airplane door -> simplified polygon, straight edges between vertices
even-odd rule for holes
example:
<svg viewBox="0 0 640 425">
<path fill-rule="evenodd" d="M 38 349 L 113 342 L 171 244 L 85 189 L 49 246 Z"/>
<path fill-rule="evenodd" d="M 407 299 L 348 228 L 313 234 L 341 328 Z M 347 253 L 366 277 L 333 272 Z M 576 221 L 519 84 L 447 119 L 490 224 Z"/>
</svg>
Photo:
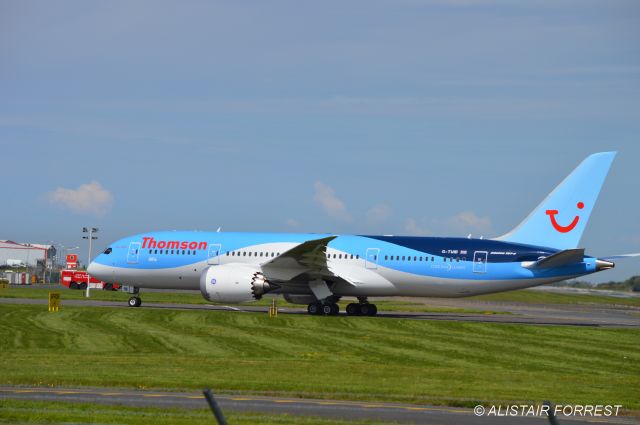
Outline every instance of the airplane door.
<svg viewBox="0 0 640 425">
<path fill-rule="evenodd" d="M 369 269 L 377 269 L 378 264 L 378 260 L 380 249 L 378 248 L 368 248 L 366 252 L 365 261 L 365 267 Z"/>
<path fill-rule="evenodd" d="M 209 245 L 208 254 L 208 259 L 207 263 L 210 265 L 219 265 L 220 263 L 221 248 L 221 244 L 211 244 Z"/>
<path fill-rule="evenodd" d="M 487 268 L 487 264 L 488 252 L 486 251 L 474 251 L 473 268 L 473 273 L 486 273 Z"/>
<path fill-rule="evenodd" d="M 139 254 L 141 243 L 139 242 L 131 242 L 127 253 L 127 263 L 134 264 L 138 263 Z"/>
</svg>

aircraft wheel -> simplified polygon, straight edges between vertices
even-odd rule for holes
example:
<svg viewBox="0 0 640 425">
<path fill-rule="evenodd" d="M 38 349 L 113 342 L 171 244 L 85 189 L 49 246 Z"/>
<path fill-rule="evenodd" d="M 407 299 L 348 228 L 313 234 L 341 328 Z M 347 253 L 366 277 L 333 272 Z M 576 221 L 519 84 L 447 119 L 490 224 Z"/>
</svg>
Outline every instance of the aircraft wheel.
<svg viewBox="0 0 640 425">
<path fill-rule="evenodd" d="M 129 307 L 138 307 L 140 306 L 142 302 L 140 298 L 135 296 L 129 298 L 128 303 Z"/>
<path fill-rule="evenodd" d="M 333 316 L 338 315 L 339 311 L 339 305 L 335 303 L 329 303 L 331 304 L 326 304 L 323 308 L 323 313 L 326 315 L 331 315 Z M 328 308 L 328 313 L 327 310 L 327 306 Z"/>
<path fill-rule="evenodd" d="M 312 303 L 308 304 L 308 313 L 312 315 L 317 315 L 321 313 L 321 305 L 318 303 Z"/>
<path fill-rule="evenodd" d="M 355 303 L 351 303 L 347 305 L 346 310 L 347 315 L 355 316 L 360 314 L 360 311 L 359 304 Z"/>
<path fill-rule="evenodd" d="M 368 315 L 371 316 L 375 316 L 377 313 L 377 306 L 374 304 L 369 304 L 370 308 Z"/>
</svg>

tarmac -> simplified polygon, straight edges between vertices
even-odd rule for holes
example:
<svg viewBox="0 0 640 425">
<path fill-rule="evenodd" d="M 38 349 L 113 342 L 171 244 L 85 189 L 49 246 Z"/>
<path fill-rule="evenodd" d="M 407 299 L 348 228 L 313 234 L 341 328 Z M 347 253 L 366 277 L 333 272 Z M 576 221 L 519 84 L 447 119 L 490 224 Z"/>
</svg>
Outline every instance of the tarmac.
<svg viewBox="0 0 640 425">
<path fill-rule="evenodd" d="M 432 424 L 487 425 L 491 424 L 540 425 L 549 423 L 547 416 L 494 416 L 488 414 L 490 406 L 485 406 L 485 413 L 479 417 L 474 413 L 474 409 L 453 407 L 353 401 L 237 395 L 214 395 L 223 411 L 246 412 L 258 412 L 270 414 L 284 414 L 331 419 L 354 420 L 370 420 L 409 424 Z M 186 409 L 208 409 L 202 392 L 167 392 L 105 388 L 60 388 L 0 386 L 0 399 L 9 399 L 56 402 L 91 403 L 137 407 L 181 408 Z M 579 425 L 584 424 L 637 424 L 638 417 L 612 416 L 585 417 L 573 416 L 562 416 L 557 418 L 559 424 Z"/>
<path fill-rule="evenodd" d="M 379 311 L 378 315 L 381 319 L 398 318 L 416 320 L 429 320 L 543 325 L 601 327 L 636 328 L 640 327 L 640 307 L 597 304 L 537 304 L 506 302 L 494 302 L 459 299 L 428 299 L 424 302 L 430 306 L 468 309 L 485 311 L 488 313 L 414 312 L 397 312 Z M 144 293 L 141 293 L 143 304 L 140 308 L 195 310 L 232 311 L 240 313 L 245 312 L 268 312 L 268 306 L 230 306 L 203 304 L 158 303 L 144 303 Z M 120 308 L 129 308 L 126 302 L 91 300 L 65 300 L 63 295 L 62 304 L 72 306 L 86 306 Z M 0 304 L 48 304 L 46 299 L 16 298 L 0 298 Z M 279 307 L 279 314 L 306 314 L 306 308 Z"/>
</svg>

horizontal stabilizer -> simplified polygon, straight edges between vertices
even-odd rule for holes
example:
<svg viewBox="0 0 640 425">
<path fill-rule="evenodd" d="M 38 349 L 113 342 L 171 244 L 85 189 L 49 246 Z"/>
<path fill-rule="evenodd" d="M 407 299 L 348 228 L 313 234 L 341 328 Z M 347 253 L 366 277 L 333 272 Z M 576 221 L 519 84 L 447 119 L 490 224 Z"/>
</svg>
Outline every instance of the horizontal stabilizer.
<svg viewBox="0 0 640 425">
<path fill-rule="evenodd" d="M 580 263 L 584 260 L 584 248 L 578 248 L 576 249 L 568 249 L 557 252 L 547 257 L 543 258 L 528 266 L 530 268 L 557 268 Z"/>
<path fill-rule="evenodd" d="M 604 257 L 598 257 L 601 258 L 603 260 L 612 261 L 610 260 L 621 259 L 636 257 L 640 257 L 640 253 L 632 253 L 630 254 L 623 254 L 610 256 Z"/>
</svg>

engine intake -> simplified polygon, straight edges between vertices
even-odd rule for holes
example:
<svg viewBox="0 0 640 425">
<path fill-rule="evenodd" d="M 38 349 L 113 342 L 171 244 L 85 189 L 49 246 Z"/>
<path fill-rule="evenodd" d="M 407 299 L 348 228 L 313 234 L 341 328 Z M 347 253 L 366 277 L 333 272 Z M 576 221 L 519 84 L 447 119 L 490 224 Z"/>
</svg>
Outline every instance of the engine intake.
<svg viewBox="0 0 640 425">
<path fill-rule="evenodd" d="M 266 293 L 275 288 L 266 278 L 259 268 L 253 266 L 241 264 L 228 264 L 220 266 L 211 266 L 204 270 L 200 279 L 200 290 L 203 297 L 208 300 L 213 302 L 236 303 L 258 300 Z"/>
</svg>

